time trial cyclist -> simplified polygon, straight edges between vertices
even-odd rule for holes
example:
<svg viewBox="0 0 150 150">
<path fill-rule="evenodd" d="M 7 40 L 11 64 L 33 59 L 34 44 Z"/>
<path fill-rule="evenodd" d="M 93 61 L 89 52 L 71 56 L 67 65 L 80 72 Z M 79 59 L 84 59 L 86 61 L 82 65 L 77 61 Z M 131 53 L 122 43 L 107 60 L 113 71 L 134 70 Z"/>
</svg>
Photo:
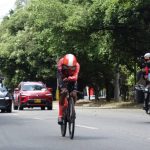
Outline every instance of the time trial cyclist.
<svg viewBox="0 0 150 150">
<path fill-rule="evenodd" d="M 64 101 L 67 95 L 68 90 L 67 89 L 65 85 L 65 82 L 69 82 L 69 84 L 72 84 L 74 90 L 71 92 L 72 98 L 73 96 L 75 103 L 77 99 L 77 91 L 76 93 L 77 88 L 77 84 L 78 76 L 80 68 L 80 66 L 78 62 L 77 61 L 76 57 L 72 54 L 67 54 L 59 60 L 57 64 L 57 78 L 59 90 L 60 92 L 59 107 L 58 124 L 62 125 L 62 119 L 63 111 L 65 106 L 64 105 Z"/>
<path fill-rule="evenodd" d="M 146 53 L 144 56 L 144 57 L 143 61 L 144 60 L 141 64 L 141 70 L 138 72 L 137 77 L 137 81 L 138 79 L 137 83 L 143 85 L 144 87 L 148 87 L 150 82 L 150 76 L 149 78 L 150 68 L 150 53 Z M 148 96 L 147 92 L 144 96 L 144 104 L 143 109 L 148 113 L 149 108 L 148 107 Z"/>
</svg>

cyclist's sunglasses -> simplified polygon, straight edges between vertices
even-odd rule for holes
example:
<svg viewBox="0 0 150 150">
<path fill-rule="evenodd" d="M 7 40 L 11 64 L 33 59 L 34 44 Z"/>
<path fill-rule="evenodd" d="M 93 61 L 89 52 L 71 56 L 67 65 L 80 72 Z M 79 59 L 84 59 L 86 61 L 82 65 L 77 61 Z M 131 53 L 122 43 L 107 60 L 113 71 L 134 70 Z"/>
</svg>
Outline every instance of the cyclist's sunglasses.
<svg viewBox="0 0 150 150">
<path fill-rule="evenodd" d="M 75 70 L 76 68 L 76 66 L 68 66 L 64 65 L 63 64 L 62 69 L 66 70 L 70 69 L 68 70 Z"/>
<path fill-rule="evenodd" d="M 145 59 L 146 62 L 149 62 L 150 60 L 150 59 Z"/>
</svg>

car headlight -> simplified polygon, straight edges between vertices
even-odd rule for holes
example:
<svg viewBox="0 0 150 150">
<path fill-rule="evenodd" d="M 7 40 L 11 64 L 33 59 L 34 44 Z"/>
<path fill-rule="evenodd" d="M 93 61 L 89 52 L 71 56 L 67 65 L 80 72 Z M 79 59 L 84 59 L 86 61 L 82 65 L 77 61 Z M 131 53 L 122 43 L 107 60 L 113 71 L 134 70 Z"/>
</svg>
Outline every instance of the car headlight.
<svg viewBox="0 0 150 150">
<path fill-rule="evenodd" d="M 10 98 L 9 97 L 5 97 L 5 100 L 9 100 Z"/>
<path fill-rule="evenodd" d="M 52 96 L 52 94 L 48 93 L 50 94 L 46 94 L 46 96 Z"/>
</svg>

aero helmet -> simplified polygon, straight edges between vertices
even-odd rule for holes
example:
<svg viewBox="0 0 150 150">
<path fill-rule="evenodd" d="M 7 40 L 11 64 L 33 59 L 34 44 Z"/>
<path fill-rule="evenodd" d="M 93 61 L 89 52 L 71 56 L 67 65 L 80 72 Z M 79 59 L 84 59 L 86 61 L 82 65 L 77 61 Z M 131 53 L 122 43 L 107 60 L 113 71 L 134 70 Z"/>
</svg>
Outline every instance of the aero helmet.
<svg viewBox="0 0 150 150">
<path fill-rule="evenodd" d="M 69 67 L 76 66 L 77 61 L 75 56 L 72 54 L 66 54 L 63 59 L 63 65 L 65 65 Z"/>
<path fill-rule="evenodd" d="M 150 53 L 146 53 L 144 56 L 145 61 L 146 60 L 150 60 Z"/>
</svg>

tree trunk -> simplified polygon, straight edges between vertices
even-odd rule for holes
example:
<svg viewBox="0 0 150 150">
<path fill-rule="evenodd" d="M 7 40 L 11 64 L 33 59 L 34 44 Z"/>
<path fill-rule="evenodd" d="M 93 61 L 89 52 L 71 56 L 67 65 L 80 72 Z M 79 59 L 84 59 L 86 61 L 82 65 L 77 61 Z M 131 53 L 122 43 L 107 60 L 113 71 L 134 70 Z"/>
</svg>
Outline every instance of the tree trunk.
<svg viewBox="0 0 150 150">
<path fill-rule="evenodd" d="M 95 88 L 94 87 L 95 93 L 95 100 L 98 101 L 99 101 L 99 89 Z"/>
<path fill-rule="evenodd" d="M 114 84 L 114 99 L 118 101 L 121 100 L 120 97 L 120 89 L 119 82 L 120 74 L 121 73 L 117 72 L 116 73 Z"/>
<path fill-rule="evenodd" d="M 108 81 L 105 81 L 106 93 L 106 99 L 109 103 L 111 99 L 111 95 L 112 89 Z"/>
</svg>

